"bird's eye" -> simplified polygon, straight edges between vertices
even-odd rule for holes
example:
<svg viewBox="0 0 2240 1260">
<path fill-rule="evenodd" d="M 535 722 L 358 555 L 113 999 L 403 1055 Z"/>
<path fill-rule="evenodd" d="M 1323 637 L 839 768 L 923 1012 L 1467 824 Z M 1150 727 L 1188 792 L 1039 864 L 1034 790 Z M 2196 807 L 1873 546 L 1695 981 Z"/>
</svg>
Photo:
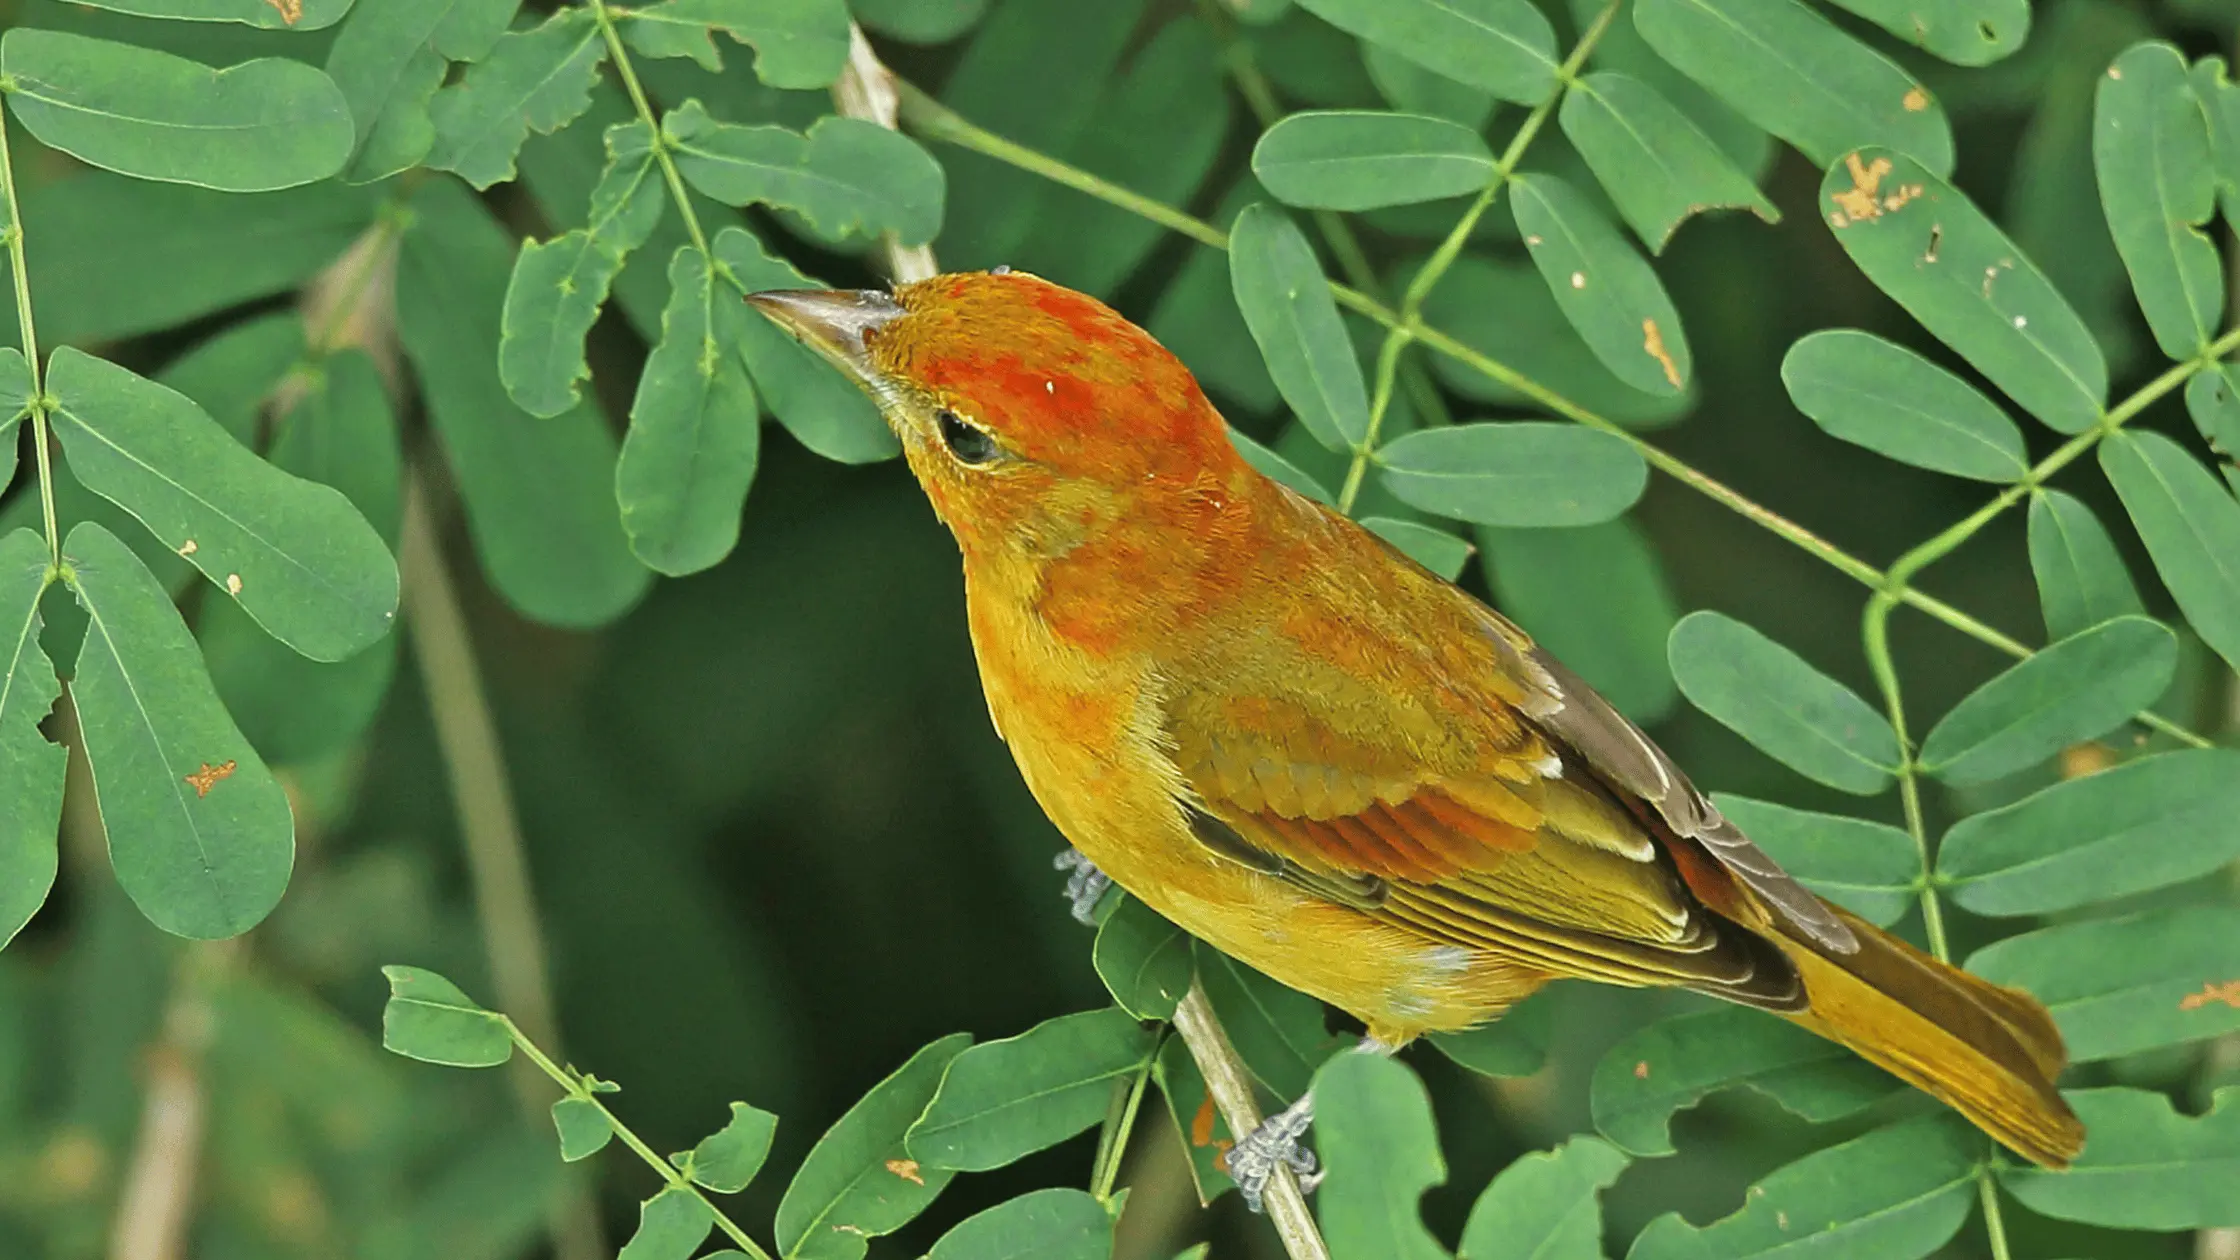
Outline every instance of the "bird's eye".
<svg viewBox="0 0 2240 1260">
<path fill-rule="evenodd" d="M 964 420 L 953 410 L 943 408 L 936 414 L 942 439 L 954 456 L 961 462 L 968 465 L 984 464 L 994 459 L 999 452 L 996 442 L 988 432 Z"/>
</svg>

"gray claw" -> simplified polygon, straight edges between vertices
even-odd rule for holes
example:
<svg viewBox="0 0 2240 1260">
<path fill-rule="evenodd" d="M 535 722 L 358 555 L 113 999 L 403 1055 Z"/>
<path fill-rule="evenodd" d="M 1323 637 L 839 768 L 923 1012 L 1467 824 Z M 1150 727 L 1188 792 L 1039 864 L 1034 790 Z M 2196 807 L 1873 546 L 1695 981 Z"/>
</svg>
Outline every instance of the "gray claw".
<svg viewBox="0 0 2240 1260">
<path fill-rule="evenodd" d="M 1069 871 L 1065 894 L 1070 903 L 1072 917 L 1085 925 L 1096 926 L 1095 910 L 1104 893 L 1111 885 L 1111 880 L 1077 849 L 1069 848 L 1054 857 L 1053 865 L 1055 869 Z"/>
<path fill-rule="evenodd" d="M 1269 1118 L 1233 1146 L 1227 1156 L 1227 1171 L 1250 1211 L 1261 1213 L 1266 1186 L 1279 1165 L 1291 1169 L 1298 1178 L 1302 1192 L 1311 1192 L 1323 1180 L 1314 1153 L 1299 1144 L 1314 1119 L 1311 1093 Z"/>
</svg>

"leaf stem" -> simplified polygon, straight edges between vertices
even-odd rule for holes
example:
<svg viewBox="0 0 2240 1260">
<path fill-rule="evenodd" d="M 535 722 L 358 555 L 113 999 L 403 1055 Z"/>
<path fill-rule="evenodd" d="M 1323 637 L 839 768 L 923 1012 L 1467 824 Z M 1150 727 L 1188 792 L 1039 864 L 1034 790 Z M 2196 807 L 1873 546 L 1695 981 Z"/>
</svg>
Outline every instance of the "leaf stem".
<svg viewBox="0 0 2240 1260">
<path fill-rule="evenodd" d="M 50 554 L 50 578 L 61 569 L 60 536 L 57 520 L 48 420 L 51 401 L 44 391 L 44 372 L 38 349 L 26 265 L 25 237 L 26 229 L 13 175 L 12 159 L 4 117 L 0 117 L 0 196 L 4 196 L 7 218 L 5 234 L 22 346 L 33 385 L 28 412 L 33 435 L 45 534 Z"/>
<path fill-rule="evenodd" d="M 695 248 L 714 265 L 714 258 L 707 239 L 694 211 L 659 121 L 641 84 L 615 23 L 613 9 L 603 0 L 586 0 L 587 6 L 597 22 L 610 52 L 610 57 L 639 117 L 650 129 L 654 155 Z"/>
<path fill-rule="evenodd" d="M 508 1015 L 499 1015 L 510 1038 L 531 1062 L 565 1090 L 569 1097 L 589 1103 L 600 1111 L 623 1144 L 660 1175 L 669 1187 L 692 1195 L 708 1210 L 716 1227 L 753 1260 L 772 1260 L 771 1255 L 737 1224 L 721 1211 L 684 1172 L 655 1152 L 609 1109 L 584 1076 L 559 1065 L 536 1045 Z"/>
<path fill-rule="evenodd" d="M 1093 1163 L 1090 1192 L 1101 1202 L 1109 1204 L 1120 1169 L 1165 1032 L 1163 1025 L 1150 1053 L 1128 1081 L 1116 1083 L 1113 1104 L 1100 1135 L 1099 1147 Z"/>
</svg>

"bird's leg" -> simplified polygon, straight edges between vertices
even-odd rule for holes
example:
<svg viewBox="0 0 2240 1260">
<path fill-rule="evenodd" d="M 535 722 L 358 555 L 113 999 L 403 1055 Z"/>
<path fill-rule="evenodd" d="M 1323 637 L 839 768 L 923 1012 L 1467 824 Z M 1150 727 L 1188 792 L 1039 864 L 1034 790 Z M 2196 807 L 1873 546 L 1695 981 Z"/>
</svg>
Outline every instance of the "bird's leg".
<svg viewBox="0 0 2240 1260">
<path fill-rule="evenodd" d="M 1323 1178 L 1314 1153 L 1299 1144 L 1315 1118 L 1312 1089 L 1287 1107 L 1271 1116 L 1237 1142 L 1227 1155 L 1227 1173 L 1238 1188 L 1248 1209 L 1261 1213 L 1266 1186 L 1278 1165 L 1289 1167 L 1298 1178 L 1302 1193 L 1311 1193 Z M 1391 1055 L 1398 1047 L 1372 1036 L 1364 1036 L 1353 1052 Z"/>
<path fill-rule="evenodd" d="M 1095 910 L 1101 898 L 1113 882 L 1077 848 L 1070 847 L 1054 857 L 1053 867 L 1069 872 L 1065 894 L 1070 903 L 1072 917 L 1085 925 L 1096 926 Z"/>
</svg>

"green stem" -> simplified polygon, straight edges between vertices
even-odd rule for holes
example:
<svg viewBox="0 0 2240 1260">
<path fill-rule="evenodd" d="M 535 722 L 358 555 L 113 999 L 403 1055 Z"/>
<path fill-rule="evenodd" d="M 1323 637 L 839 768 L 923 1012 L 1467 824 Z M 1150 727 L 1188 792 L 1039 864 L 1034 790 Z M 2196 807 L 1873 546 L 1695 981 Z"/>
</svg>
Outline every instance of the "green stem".
<svg viewBox="0 0 2240 1260">
<path fill-rule="evenodd" d="M 1918 780 L 1918 766 L 1907 727 L 1901 691 L 1888 639 L 1888 618 L 1898 601 L 1887 592 L 1879 592 L 1869 600 L 1864 616 L 1862 634 L 1867 661 L 1884 699 L 1887 717 L 1899 743 L 1900 760 L 1896 770 L 1907 831 L 1913 840 L 1922 877 L 1918 893 L 1931 952 L 1939 961 L 1951 961 L 1935 880 L 1930 879 L 1931 859 Z"/>
<path fill-rule="evenodd" d="M 588 7 L 597 21 L 618 74 L 640 118 L 650 129 L 654 155 L 695 248 L 713 264 L 714 260 L 706 237 L 694 211 L 658 119 L 640 82 L 616 27 L 614 11 L 602 0 L 587 0 Z"/>
<path fill-rule="evenodd" d="M 1128 1081 L 1116 1083 L 1113 1105 L 1101 1133 L 1098 1151 L 1093 1163 L 1090 1192 L 1101 1202 L 1109 1203 L 1157 1056 L 1157 1040 L 1152 1050 Z M 1159 1040 L 1163 1040 L 1165 1030 L 1163 1025 Z"/>
<path fill-rule="evenodd" d="M 0 194 L 5 196 L 8 223 L 6 238 L 23 351 L 32 381 L 32 393 L 28 412 L 33 434 L 45 534 L 50 554 L 50 574 L 60 571 L 61 559 L 47 416 L 52 404 L 44 389 L 44 373 L 38 349 L 26 267 L 25 226 L 13 176 L 12 161 L 4 118 L 0 118 Z"/>
<path fill-rule="evenodd" d="M 1978 1178 L 1979 1194 L 1990 1248 L 1993 1260 L 2011 1260 L 2011 1249 L 2006 1233 L 2003 1216 L 2003 1209 L 1997 1193 L 1995 1180 L 1987 1166 Z"/>
<path fill-rule="evenodd" d="M 753 1260 L 771 1260 L 770 1254 L 722 1211 L 674 1164 L 658 1155 L 608 1108 L 584 1077 L 555 1063 L 507 1016 L 499 1015 L 514 1045 L 572 1098 L 590 1103 L 606 1118 L 617 1137 L 648 1166 L 655 1170 L 669 1187 L 696 1197 L 708 1210 L 717 1228 Z"/>
</svg>

